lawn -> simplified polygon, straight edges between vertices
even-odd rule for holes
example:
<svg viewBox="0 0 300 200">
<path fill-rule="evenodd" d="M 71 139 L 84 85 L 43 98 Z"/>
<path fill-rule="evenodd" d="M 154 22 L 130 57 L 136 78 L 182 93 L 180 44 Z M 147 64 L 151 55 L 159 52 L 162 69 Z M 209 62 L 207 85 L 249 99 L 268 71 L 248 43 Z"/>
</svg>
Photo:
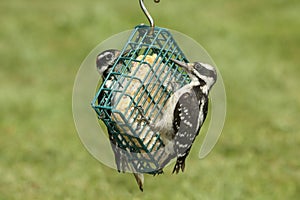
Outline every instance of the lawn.
<svg viewBox="0 0 300 200">
<path fill-rule="evenodd" d="M 198 1 L 162 0 L 158 5 L 149 0 L 145 2 L 155 20 L 157 26 L 173 29 L 192 37 L 206 49 L 218 67 L 225 84 L 227 99 L 227 116 L 222 134 L 214 150 L 203 160 L 197 158 L 202 140 L 197 140 L 187 161 L 186 171 L 178 175 L 171 175 L 172 166 L 167 167 L 165 174 L 156 177 L 146 176 L 145 191 L 141 194 L 131 174 L 121 174 L 95 160 L 83 146 L 77 134 L 72 115 L 72 90 L 77 71 L 85 58 L 94 47 L 112 35 L 130 29 L 141 23 L 148 23 L 139 6 L 138 1 L 98 1 L 68 0 L 64 1 L 2 0 L 0 4 L 0 58 L 1 62 L 0 85 L 1 90 L 0 103 L 0 199 L 170 199 L 298 199 L 300 195 L 300 163 L 299 158 L 300 136 L 300 95 L 299 91 L 300 63 L 300 3 L 296 0 L 239 1 L 235 0 Z"/>
</svg>

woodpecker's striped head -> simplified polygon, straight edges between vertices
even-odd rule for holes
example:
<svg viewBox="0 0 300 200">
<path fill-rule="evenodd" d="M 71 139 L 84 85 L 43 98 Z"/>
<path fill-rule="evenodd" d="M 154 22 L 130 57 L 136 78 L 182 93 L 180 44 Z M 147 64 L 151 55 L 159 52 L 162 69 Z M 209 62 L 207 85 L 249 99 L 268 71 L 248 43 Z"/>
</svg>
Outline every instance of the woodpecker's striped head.
<svg viewBox="0 0 300 200">
<path fill-rule="evenodd" d="M 114 64 L 116 60 L 119 56 L 121 52 L 119 50 L 111 49 L 109 50 L 107 50 L 101 53 L 97 56 L 96 65 L 97 63 L 97 69 L 101 76 L 105 77 L 109 72 L 111 68 Z"/>
<path fill-rule="evenodd" d="M 187 71 L 189 75 L 194 77 L 203 81 L 204 81 L 208 88 L 209 89 L 214 85 L 217 79 L 217 74 L 216 69 L 212 66 L 211 65 L 199 62 L 190 63 L 186 63 L 173 59 L 171 59 L 173 62 L 181 67 L 182 67 Z"/>
</svg>

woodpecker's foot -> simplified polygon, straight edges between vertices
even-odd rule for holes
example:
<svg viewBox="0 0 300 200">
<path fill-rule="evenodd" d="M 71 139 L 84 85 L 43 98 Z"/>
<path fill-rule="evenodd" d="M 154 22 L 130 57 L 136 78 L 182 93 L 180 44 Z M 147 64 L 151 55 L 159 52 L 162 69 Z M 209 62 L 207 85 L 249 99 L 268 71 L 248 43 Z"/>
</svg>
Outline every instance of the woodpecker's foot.
<svg viewBox="0 0 300 200">
<path fill-rule="evenodd" d="M 137 110 L 140 116 L 141 117 L 136 120 L 140 123 L 143 122 L 145 122 L 146 124 L 150 124 L 150 123 L 149 119 L 145 116 L 144 112 L 144 108 L 143 110 L 142 106 L 135 106 L 134 109 L 138 109 Z"/>
<path fill-rule="evenodd" d="M 155 172 L 153 175 L 154 176 L 159 175 L 164 173 L 163 170 L 164 169 L 159 169 L 156 171 Z"/>
<path fill-rule="evenodd" d="M 122 84 L 118 81 L 118 77 L 114 74 L 111 74 L 112 78 L 113 76 L 113 80 L 115 83 L 116 81 L 119 87 L 120 88 L 124 88 Z"/>
<path fill-rule="evenodd" d="M 105 113 L 101 112 L 99 116 L 98 115 L 98 119 L 102 120 L 105 119 L 106 116 Z"/>
<path fill-rule="evenodd" d="M 134 110 L 137 110 L 138 111 L 138 115 L 136 119 L 137 125 L 136 130 L 140 130 L 141 129 L 141 125 L 143 122 L 147 124 L 149 124 L 150 123 L 148 118 L 146 117 L 144 113 L 144 109 L 140 106 L 136 106 L 135 105 Z"/>
</svg>

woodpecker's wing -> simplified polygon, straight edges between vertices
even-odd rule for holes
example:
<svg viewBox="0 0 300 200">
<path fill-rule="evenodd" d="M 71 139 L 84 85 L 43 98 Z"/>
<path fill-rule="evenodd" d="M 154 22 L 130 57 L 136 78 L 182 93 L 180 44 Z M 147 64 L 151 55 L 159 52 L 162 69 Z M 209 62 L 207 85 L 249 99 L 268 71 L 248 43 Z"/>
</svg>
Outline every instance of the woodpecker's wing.
<svg viewBox="0 0 300 200">
<path fill-rule="evenodd" d="M 205 95 L 197 98 L 197 94 L 193 90 L 182 94 L 176 106 L 174 117 L 174 122 L 173 127 L 175 128 L 176 134 L 174 138 L 174 149 L 177 156 L 177 160 L 173 172 L 178 173 L 180 169 L 184 172 L 185 164 L 185 159 L 188 155 L 191 147 L 195 139 L 198 134 L 203 123 L 205 119 L 207 111 L 207 99 Z"/>
<path fill-rule="evenodd" d="M 199 115 L 202 115 L 199 111 L 199 105 L 198 101 L 194 92 L 189 91 L 181 95 L 176 106 L 174 113 L 174 122 L 173 127 L 175 128 L 175 132 L 176 134 L 174 138 L 175 146 L 175 153 L 176 151 L 178 157 L 184 156 L 184 155 L 187 150 L 192 144 L 197 134 L 198 128 L 198 123 Z"/>
</svg>

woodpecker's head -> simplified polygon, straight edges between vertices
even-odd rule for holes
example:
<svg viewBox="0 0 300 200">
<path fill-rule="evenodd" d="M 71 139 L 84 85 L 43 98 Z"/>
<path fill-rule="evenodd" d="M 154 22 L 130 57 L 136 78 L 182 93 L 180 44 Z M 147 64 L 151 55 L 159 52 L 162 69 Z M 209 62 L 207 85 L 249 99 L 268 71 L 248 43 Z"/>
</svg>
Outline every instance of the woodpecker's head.
<svg viewBox="0 0 300 200">
<path fill-rule="evenodd" d="M 107 75 L 110 69 L 114 64 L 116 60 L 119 56 L 121 52 L 119 50 L 111 49 L 109 50 L 107 50 L 99 54 L 97 57 L 96 63 L 98 72 L 101 74 L 99 75 L 105 76 L 106 73 Z"/>
<path fill-rule="evenodd" d="M 212 66 L 211 65 L 199 62 L 190 63 L 186 63 L 173 59 L 171 59 L 174 63 L 185 69 L 189 75 L 201 80 L 204 81 L 208 88 L 209 89 L 214 85 L 217 79 L 217 74 L 216 69 Z"/>
</svg>

